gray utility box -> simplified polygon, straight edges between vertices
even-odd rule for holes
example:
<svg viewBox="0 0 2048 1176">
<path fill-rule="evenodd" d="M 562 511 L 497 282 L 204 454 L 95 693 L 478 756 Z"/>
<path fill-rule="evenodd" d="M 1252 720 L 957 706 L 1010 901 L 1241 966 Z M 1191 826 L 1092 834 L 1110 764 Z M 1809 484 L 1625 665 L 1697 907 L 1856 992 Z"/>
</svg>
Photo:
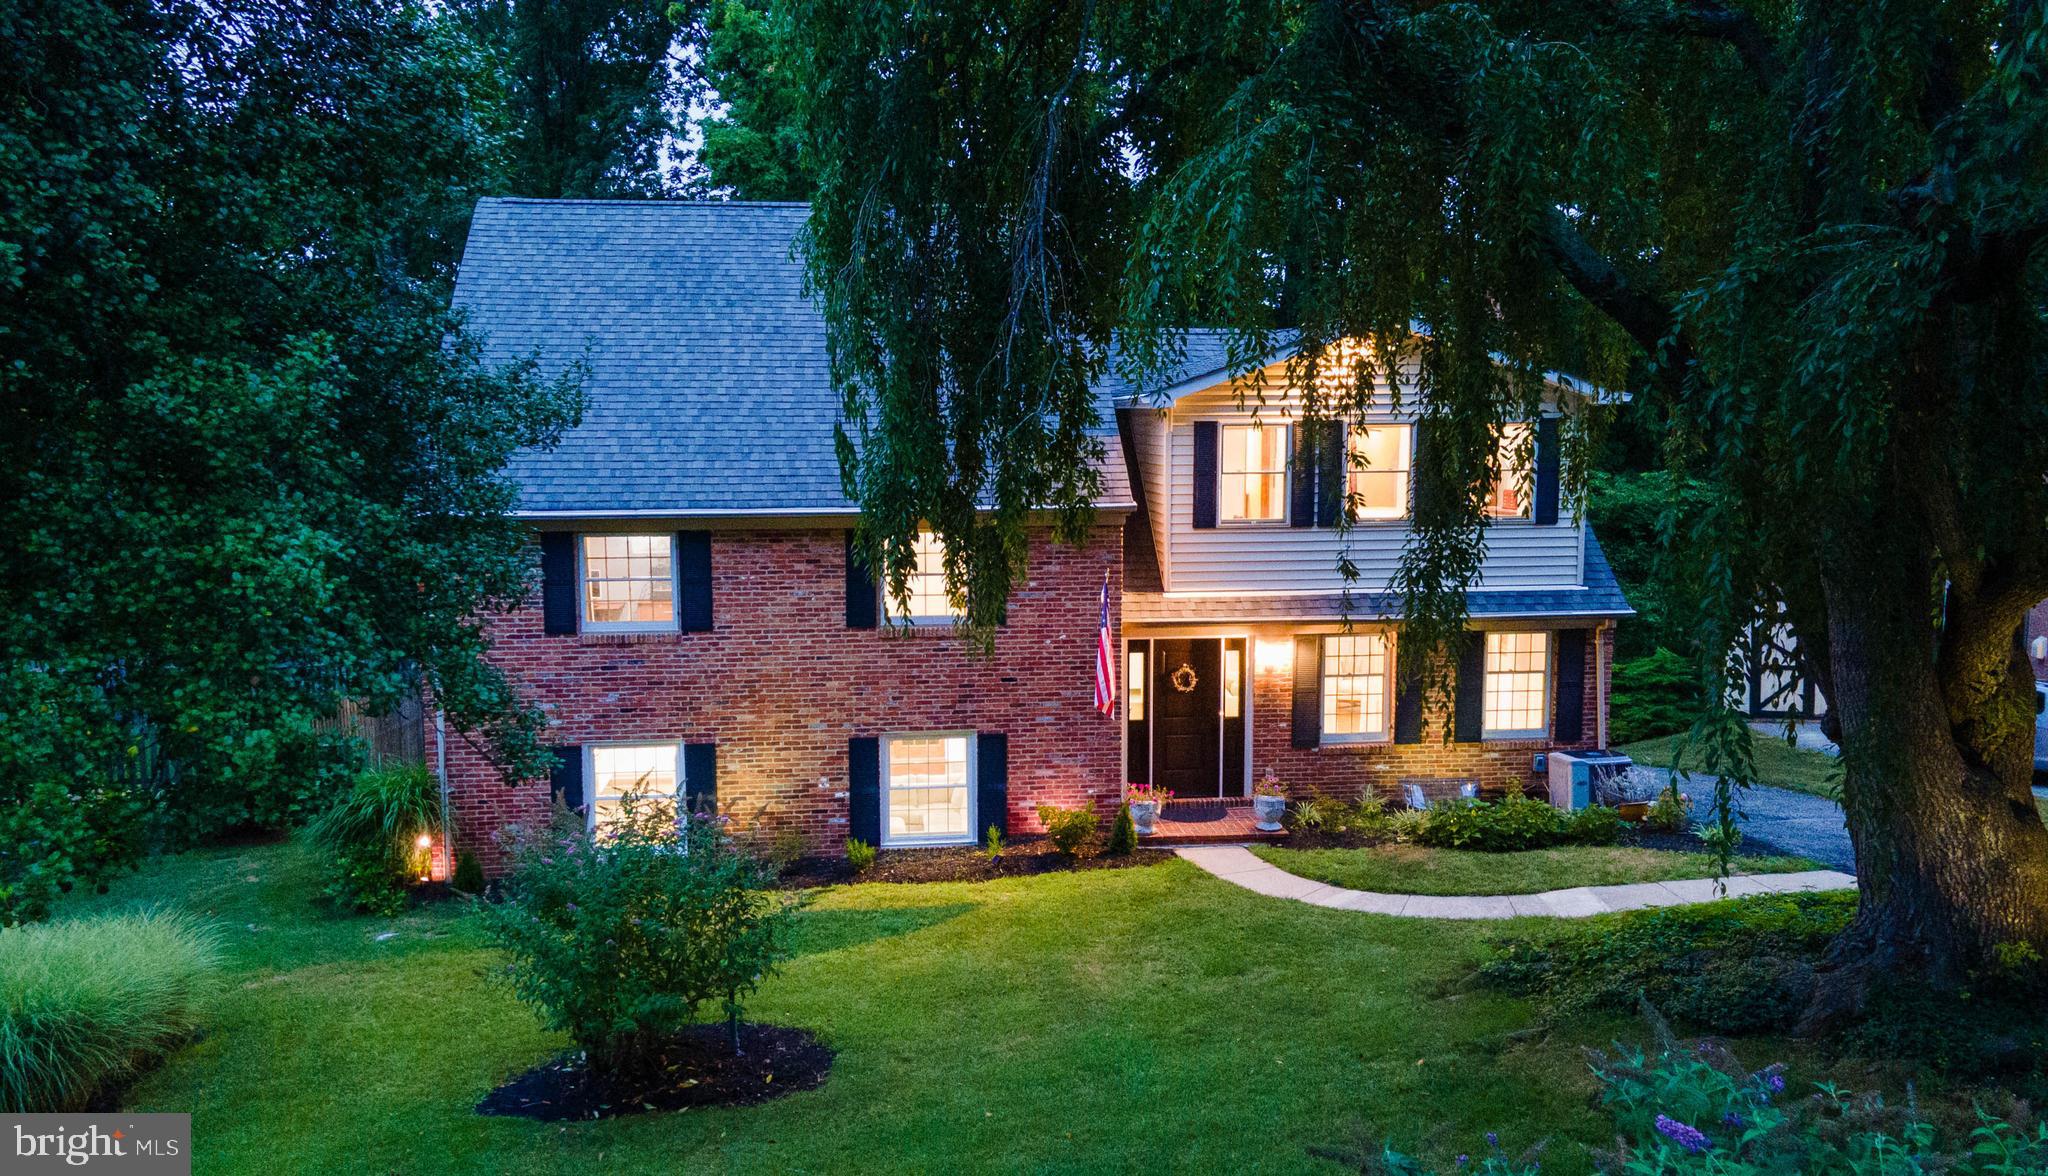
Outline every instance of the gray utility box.
<svg viewBox="0 0 2048 1176">
<path fill-rule="evenodd" d="M 1553 751 L 1547 757 L 1548 798 L 1554 806 L 1569 810 L 1581 809 L 1593 804 L 1614 804 L 1630 798 L 1627 794 L 1633 762 L 1629 757 L 1603 750 Z"/>
</svg>

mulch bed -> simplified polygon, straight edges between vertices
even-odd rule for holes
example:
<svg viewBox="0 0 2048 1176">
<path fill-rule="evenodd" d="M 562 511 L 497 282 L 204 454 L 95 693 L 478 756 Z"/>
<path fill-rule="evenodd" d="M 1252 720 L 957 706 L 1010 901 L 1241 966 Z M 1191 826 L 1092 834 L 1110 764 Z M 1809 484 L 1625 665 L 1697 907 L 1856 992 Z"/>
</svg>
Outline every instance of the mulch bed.
<svg viewBox="0 0 2048 1176">
<path fill-rule="evenodd" d="M 1333 830 L 1293 828 L 1276 845 L 1292 849 L 1346 849 L 1365 848 L 1388 843 L 1383 840 L 1370 839 L 1355 832 L 1340 833 Z M 1707 848 L 1695 833 L 1676 834 L 1625 825 L 1617 845 L 1672 852 L 1705 853 Z M 1746 833 L 1738 849 L 1739 854 L 1749 856 L 1796 856 L 1762 839 Z"/>
<path fill-rule="evenodd" d="M 804 858 L 783 869 L 779 885 L 789 888 L 805 888 L 858 881 L 904 883 L 971 882 L 1065 871 L 1137 867 L 1153 865 L 1171 859 L 1172 851 L 1142 847 L 1128 855 L 1114 856 L 1099 854 L 1074 859 L 1058 853 L 1047 839 L 1035 838 L 1006 844 L 1000 857 L 990 860 L 980 848 L 967 846 L 879 851 L 874 867 L 857 875 L 843 858 Z"/>
<path fill-rule="evenodd" d="M 566 1056 L 523 1073 L 489 1093 L 475 1108 L 478 1114 L 520 1117 L 542 1121 L 588 1120 L 653 1111 L 722 1106 L 749 1106 L 822 1085 L 830 1071 L 835 1053 L 807 1030 L 749 1023 L 741 1025 L 741 1055 L 729 1053 L 726 1025 L 696 1025 L 676 1036 L 659 1078 L 622 1086 L 593 1082 L 577 1055 Z"/>
</svg>

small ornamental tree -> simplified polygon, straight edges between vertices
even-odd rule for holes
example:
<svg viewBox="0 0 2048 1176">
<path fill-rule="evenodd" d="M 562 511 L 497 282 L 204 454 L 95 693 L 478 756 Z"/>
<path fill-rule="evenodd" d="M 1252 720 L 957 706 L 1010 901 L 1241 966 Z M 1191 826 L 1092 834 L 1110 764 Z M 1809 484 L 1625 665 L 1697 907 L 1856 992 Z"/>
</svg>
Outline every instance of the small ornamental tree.
<svg viewBox="0 0 2048 1176">
<path fill-rule="evenodd" d="M 631 801 L 616 823 L 594 833 L 560 820 L 547 830 L 514 832 L 509 846 L 514 866 L 499 903 L 477 905 L 486 939 L 510 956 L 498 974 L 520 998 L 539 1009 L 548 1027 L 568 1033 L 585 1055 L 589 1074 L 603 1082 L 643 1075 L 659 1059 L 663 1044 L 695 1021 L 706 1002 L 718 1002 L 729 1023 L 731 1047 L 737 1052 L 741 1002 L 783 959 L 797 901 L 763 891 L 773 872 L 729 838 L 719 820 L 678 820 L 672 803 Z"/>
</svg>

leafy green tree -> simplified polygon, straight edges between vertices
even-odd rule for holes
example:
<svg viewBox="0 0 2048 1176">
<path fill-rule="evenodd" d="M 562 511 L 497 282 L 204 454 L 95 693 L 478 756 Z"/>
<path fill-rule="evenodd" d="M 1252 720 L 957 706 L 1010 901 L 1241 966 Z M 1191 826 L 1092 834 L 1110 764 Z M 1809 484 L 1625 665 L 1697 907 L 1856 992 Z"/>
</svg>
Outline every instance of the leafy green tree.
<svg viewBox="0 0 2048 1176">
<path fill-rule="evenodd" d="M 703 174 L 697 187 L 746 200 L 807 200 L 813 184 L 801 154 L 805 95 L 790 64 L 788 8 L 771 0 L 712 0 L 704 22 L 704 77 L 723 107 L 697 124 L 702 137 L 696 155 Z"/>
<path fill-rule="evenodd" d="M 1291 329 L 1303 346 L 1289 373 L 1315 419 L 1356 417 L 1371 383 L 1394 372 L 1427 425 L 1415 529 L 1398 584 L 1410 601 L 1403 647 L 1426 652 L 1463 624 L 1464 591 L 1478 571 L 1495 427 L 1532 411 L 1550 369 L 1637 391 L 1662 428 L 1666 460 L 1707 487 L 1706 507 L 1673 545 L 1701 593 L 1699 649 L 1725 651 L 1765 601 L 1782 600 L 1840 727 L 1863 900 L 1813 1009 L 1813 1026 L 1858 1005 L 1872 976 L 1912 971 L 1958 986 L 1996 958 L 2048 952 L 2048 835 L 2030 797 L 2031 684 L 2015 635 L 2027 607 L 2048 593 L 2048 427 L 2039 242 L 2048 233 L 2044 13 L 2034 0 L 1836 5 L 1706 0 L 1267 1 L 1161 6 L 1042 0 L 966 5 L 793 0 L 792 27 L 817 189 L 808 248 L 846 406 L 844 469 L 896 591 L 920 519 L 944 535 L 950 575 L 984 625 L 1021 568 L 1026 512 L 1051 507 L 1072 536 L 1092 490 L 1089 386 L 1122 331 L 1131 365 L 1159 368 L 1187 323 L 1229 326 L 1240 362 L 1266 354 Z M 1729 786 L 1753 778 L 1746 727 L 1724 712 L 1699 732 Z M 1565 457 L 1579 499 L 1591 431 L 1574 421 Z"/>
<path fill-rule="evenodd" d="M 656 197 L 673 194 L 679 182 L 677 130 L 698 86 L 685 55 L 702 8 L 701 0 L 452 0 L 448 9 L 493 51 L 513 112 L 507 192 L 536 197 Z"/>
<path fill-rule="evenodd" d="M 7 547 L 0 598 L 0 922 L 40 916 L 59 891 L 94 881 L 147 846 L 142 817 L 160 838 L 181 838 L 241 823 L 281 824 L 304 816 L 348 753 L 328 721 L 345 698 L 378 708 L 425 679 L 441 707 L 511 764 L 536 765 L 535 721 L 486 662 L 482 616 L 523 596 L 531 561 L 502 464 L 515 448 L 550 443 L 579 410 L 574 379 L 541 382 L 529 366 L 489 369 L 446 305 L 454 259 L 473 198 L 498 186 L 506 127 L 488 58 L 459 28 L 422 6 L 339 0 L 249 10 L 167 0 L 84 0 L 60 5 L 7 5 L 0 20 L 0 280 L 9 310 L 0 328 L 0 520 Z"/>
</svg>

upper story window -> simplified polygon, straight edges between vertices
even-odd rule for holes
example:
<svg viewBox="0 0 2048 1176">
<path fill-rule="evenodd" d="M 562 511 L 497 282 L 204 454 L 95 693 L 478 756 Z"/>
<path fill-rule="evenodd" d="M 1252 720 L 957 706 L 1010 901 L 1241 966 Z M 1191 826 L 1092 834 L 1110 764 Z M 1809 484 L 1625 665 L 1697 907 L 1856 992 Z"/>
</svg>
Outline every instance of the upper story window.
<svg viewBox="0 0 2048 1176">
<path fill-rule="evenodd" d="M 1282 522 L 1286 521 L 1288 460 L 1290 431 L 1286 424 L 1253 423 L 1220 427 L 1218 518 L 1225 522 Z"/>
<path fill-rule="evenodd" d="M 888 602 L 890 618 L 898 624 L 950 623 L 962 616 L 948 594 L 945 575 L 943 542 L 935 533 L 922 529 L 912 542 L 916 565 L 908 580 L 908 598 L 906 604 L 899 604 L 892 597 Z"/>
<path fill-rule="evenodd" d="M 1354 428 L 1350 434 L 1347 489 L 1358 521 L 1401 520 L 1409 515 L 1413 426 L 1406 424 L 1380 424 Z"/>
<path fill-rule="evenodd" d="M 1498 475 L 1489 490 L 1485 505 L 1485 515 L 1494 518 L 1531 518 L 1531 500 L 1534 482 L 1533 453 L 1531 442 L 1531 426 L 1526 423 L 1512 423 L 1503 427 L 1497 444 L 1496 465 Z"/>
<path fill-rule="evenodd" d="M 1322 661 L 1323 738 L 1326 742 L 1369 741 L 1388 737 L 1388 711 L 1392 662 L 1386 636 L 1382 632 L 1325 636 Z"/>
<path fill-rule="evenodd" d="M 1485 637 L 1484 672 L 1484 735 L 1488 737 L 1542 737 L 1548 733 L 1548 694 L 1549 634 L 1545 632 L 1488 632 Z"/>
<path fill-rule="evenodd" d="M 589 773 L 592 785 L 588 819 L 590 828 L 601 831 L 621 818 L 624 800 L 631 795 L 637 801 L 675 803 L 682 778 L 682 746 L 676 743 L 655 743 L 591 746 Z"/>
<path fill-rule="evenodd" d="M 584 628 L 596 631 L 636 631 L 667 630 L 676 628 L 674 538 L 672 534 L 643 535 L 590 534 L 581 539 Z"/>
</svg>

